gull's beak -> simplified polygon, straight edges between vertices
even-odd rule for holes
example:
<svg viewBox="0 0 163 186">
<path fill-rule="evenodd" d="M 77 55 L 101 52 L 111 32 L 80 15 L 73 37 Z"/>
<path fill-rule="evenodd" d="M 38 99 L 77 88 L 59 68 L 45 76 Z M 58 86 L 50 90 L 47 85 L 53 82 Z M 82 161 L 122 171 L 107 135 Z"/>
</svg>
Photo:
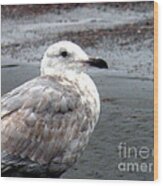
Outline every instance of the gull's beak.
<svg viewBox="0 0 163 186">
<path fill-rule="evenodd" d="M 96 67 L 99 68 L 108 69 L 108 67 L 107 62 L 102 59 L 98 58 L 89 58 L 89 60 L 84 63 L 86 63 L 90 66 Z"/>
</svg>

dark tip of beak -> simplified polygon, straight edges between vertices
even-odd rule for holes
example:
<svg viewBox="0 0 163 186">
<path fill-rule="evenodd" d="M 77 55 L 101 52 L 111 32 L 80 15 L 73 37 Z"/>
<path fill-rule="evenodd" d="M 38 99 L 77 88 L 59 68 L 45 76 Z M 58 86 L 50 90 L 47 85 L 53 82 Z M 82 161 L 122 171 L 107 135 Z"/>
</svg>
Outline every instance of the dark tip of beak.
<svg viewBox="0 0 163 186">
<path fill-rule="evenodd" d="M 88 62 L 87 63 L 91 66 L 103 69 L 108 69 L 108 67 L 107 62 L 102 59 L 98 58 L 90 58 Z"/>
</svg>

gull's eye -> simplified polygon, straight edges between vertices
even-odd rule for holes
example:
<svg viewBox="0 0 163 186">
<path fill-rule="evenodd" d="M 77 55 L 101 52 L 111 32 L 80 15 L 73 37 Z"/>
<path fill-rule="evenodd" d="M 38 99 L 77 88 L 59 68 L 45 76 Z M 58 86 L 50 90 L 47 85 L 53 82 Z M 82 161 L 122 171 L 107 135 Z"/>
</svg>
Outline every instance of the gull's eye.
<svg viewBox="0 0 163 186">
<path fill-rule="evenodd" d="M 62 51 L 61 54 L 62 57 L 67 57 L 68 55 L 67 51 Z"/>
</svg>

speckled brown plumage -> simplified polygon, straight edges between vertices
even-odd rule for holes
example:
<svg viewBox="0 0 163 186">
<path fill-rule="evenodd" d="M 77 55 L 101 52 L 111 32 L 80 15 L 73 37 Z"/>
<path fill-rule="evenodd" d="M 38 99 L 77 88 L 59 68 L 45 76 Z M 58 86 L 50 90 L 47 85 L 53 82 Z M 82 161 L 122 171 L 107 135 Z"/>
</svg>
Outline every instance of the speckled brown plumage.
<svg viewBox="0 0 163 186">
<path fill-rule="evenodd" d="M 89 76 L 83 72 L 87 65 L 107 68 L 107 66 L 103 60 L 101 65 L 97 64 L 102 61 L 98 59 L 94 59 L 94 66 L 89 63 L 93 63 L 93 59 L 89 60 L 88 56 L 80 47 L 73 43 L 68 41 L 61 41 L 49 47 L 45 53 L 41 65 L 41 76 L 25 83 L 2 97 L 2 110 L 1 115 L 2 119 L 1 130 L 2 141 L 1 146 L 1 155 L 2 159 L 1 164 L 1 170 L 2 176 L 41 177 L 58 177 L 76 162 L 85 148 L 98 120 L 100 112 L 100 106 L 99 95 L 95 85 Z M 61 54 L 64 50 L 64 55 Z"/>
<path fill-rule="evenodd" d="M 66 168 L 74 163 L 80 154 L 80 151 L 84 149 L 88 141 L 89 133 L 92 133 L 94 127 L 91 123 L 96 123 L 98 118 L 96 117 L 90 107 L 97 108 L 97 101 L 90 102 L 88 96 L 84 101 L 82 97 L 90 92 L 84 92 L 84 95 L 77 83 L 75 84 L 70 80 L 59 77 L 43 76 L 44 77 L 39 77 L 23 85 L 9 93 L 2 98 L 2 151 L 5 153 L 16 156 L 20 156 L 25 161 L 29 160 L 37 163 L 41 166 L 56 163 L 62 165 Z M 6 171 L 2 169 L 2 176 Z M 54 172 L 58 172 L 58 170 L 53 170 Z M 2 160 L 2 168 L 3 166 L 3 158 Z M 61 173 L 63 171 L 61 165 Z M 48 174 L 48 166 L 46 172 Z"/>
</svg>

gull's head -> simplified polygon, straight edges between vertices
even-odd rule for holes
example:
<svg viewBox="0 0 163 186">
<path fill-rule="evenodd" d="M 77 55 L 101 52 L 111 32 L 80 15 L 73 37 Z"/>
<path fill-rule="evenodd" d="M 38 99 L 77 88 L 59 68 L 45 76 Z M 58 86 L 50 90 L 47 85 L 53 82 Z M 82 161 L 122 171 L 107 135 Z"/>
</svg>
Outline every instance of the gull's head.
<svg viewBox="0 0 163 186">
<path fill-rule="evenodd" d="M 76 44 L 69 41 L 60 41 L 50 46 L 45 53 L 41 64 L 41 73 L 42 75 L 47 74 L 50 72 L 63 72 L 66 70 L 72 70 L 77 72 L 81 72 L 85 70 L 86 68 L 90 66 L 100 68 L 108 68 L 107 64 L 104 60 L 97 58 L 91 58 L 77 45 Z"/>
</svg>

